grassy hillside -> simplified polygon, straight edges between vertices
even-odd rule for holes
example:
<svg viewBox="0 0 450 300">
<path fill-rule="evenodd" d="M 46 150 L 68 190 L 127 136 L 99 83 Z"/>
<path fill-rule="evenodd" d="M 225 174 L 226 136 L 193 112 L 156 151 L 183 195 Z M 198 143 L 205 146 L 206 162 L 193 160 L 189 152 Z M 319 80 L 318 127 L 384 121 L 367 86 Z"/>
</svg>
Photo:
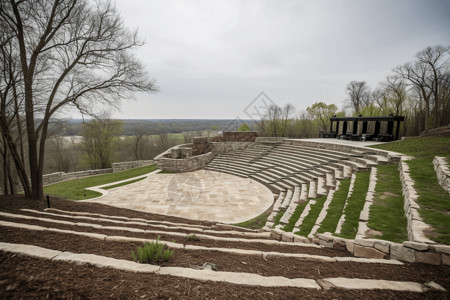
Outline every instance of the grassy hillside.
<svg viewBox="0 0 450 300">
<path fill-rule="evenodd" d="M 450 224 L 450 197 L 446 191 L 438 184 L 436 174 L 433 167 L 432 161 L 435 156 L 442 156 L 450 158 L 450 138 L 440 137 L 420 137 L 416 138 L 411 138 L 391 143 L 372 146 L 374 148 L 402 153 L 413 157 L 413 159 L 408 161 L 411 176 L 415 182 L 414 186 L 419 196 L 418 203 L 421 208 L 419 212 L 424 221 L 433 227 L 433 231 L 427 236 L 431 239 L 441 243 L 450 244 L 450 233 L 448 225 Z"/>
</svg>

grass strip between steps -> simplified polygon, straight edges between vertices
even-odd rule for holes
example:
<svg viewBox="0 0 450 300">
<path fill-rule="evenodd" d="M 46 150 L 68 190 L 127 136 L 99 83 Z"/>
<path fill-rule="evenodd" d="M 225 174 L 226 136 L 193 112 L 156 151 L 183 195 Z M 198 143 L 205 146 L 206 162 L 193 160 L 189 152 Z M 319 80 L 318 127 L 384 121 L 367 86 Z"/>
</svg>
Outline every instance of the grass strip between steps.
<svg viewBox="0 0 450 300">
<path fill-rule="evenodd" d="M 233 225 L 245 228 L 252 229 L 259 229 L 263 228 L 266 223 L 269 213 L 267 212 L 264 213 L 254 218 L 247 221 L 235 224 L 233 224 Z"/>
<path fill-rule="evenodd" d="M 277 226 L 279 224 L 280 220 L 286 211 L 286 209 L 279 211 L 277 215 L 275 216 L 274 220 L 274 224 L 272 228 L 276 228 L 274 227 Z"/>
<path fill-rule="evenodd" d="M 295 224 L 298 220 L 301 214 L 306 206 L 308 202 L 306 200 L 304 203 L 298 204 L 294 212 L 291 216 L 288 222 L 282 229 L 284 231 L 288 232 L 292 232 L 294 228 Z"/>
<path fill-rule="evenodd" d="M 97 192 L 86 190 L 85 188 L 106 184 L 135 177 L 149 173 L 156 170 L 156 164 L 127 170 L 121 172 L 98 175 L 57 183 L 44 187 L 44 193 L 47 194 L 71 200 L 79 200 L 88 199 L 100 196 L 102 195 Z"/>
<path fill-rule="evenodd" d="M 355 238 L 358 229 L 360 213 L 364 206 L 369 184 L 370 172 L 356 172 L 356 177 L 352 194 L 347 200 L 347 205 L 344 211 L 345 215 L 345 220 L 341 228 L 341 232 L 338 236 L 351 239 Z"/>
<path fill-rule="evenodd" d="M 145 179 L 145 177 L 141 177 L 143 178 L 140 178 L 128 181 L 113 185 L 110 185 L 102 188 L 102 189 L 107 190 L 118 187 L 126 185 L 140 181 L 144 179 Z"/>
<path fill-rule="evenodd" d="M 300 227 L 300 231 L 294 232 L 299 235 L 307 237 L 308 235 L 311 231 L 313 226 L 314 226 L 319 215 L 327 198 L 327 195 L 325 195 L 315 199 L 311 199 L 308 201 L 315 200 L 316 202 L 315 204 L 310 206 L 311 208 L 308 214 L 303 221 Z"/>
<path fill-rule="evenodd" d="M 331 202 L 327 211 L 327 214 L 325 218 L 322 222 L 320 228 L 318 229 L 318 233 L 322 233 L 326 232 L 335 233 L 337 225 L 342 214 L 345 203 L 347 197 L 350 184 L 350 179 L 344 179 L 340 181 L 339 189 L 334 192 L 333 198 Z"/>
<path fill-rule="evenodd" d="M 368 227 L 381 232 L 380 236 L 374 235 L 370 237 L 401 243 L 406 240 L 408 240 L 407 231 L 407 221 L 404 212 L 403 204 L 402 187 L 399 175 L 398 164 L 390 164 L 388 165 L 381 165 L 377 167 L 377 180 L 373 202 L 372 206 L 370 208 Z"/>
</svg>

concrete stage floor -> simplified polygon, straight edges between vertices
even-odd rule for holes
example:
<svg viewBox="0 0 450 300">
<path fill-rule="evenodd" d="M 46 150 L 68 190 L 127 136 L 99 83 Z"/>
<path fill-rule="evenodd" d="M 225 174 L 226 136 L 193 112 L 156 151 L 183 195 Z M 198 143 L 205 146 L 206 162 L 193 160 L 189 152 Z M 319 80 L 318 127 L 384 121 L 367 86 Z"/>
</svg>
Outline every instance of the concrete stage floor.
<svg viewBox="0 0 450 300">
<path fill-rule="evenodd" d="M 92 188 L 105 194 L 101 197 L 84 201 L 106 204 L 118 207 L 197 220 L 204 220 L 228 223 L 237 223 L 246 221 L 260 215 L 272 205 L 274 197 L 272 193 L 268 188 L 256 181 L 223 173 L 206 170 L 193 171 L 195 172 L 172 174 L 162 174 L 152 173 L 146 178 L 138 182 L 108 190 L 102 190 L 98 188 Z"/>
</svg>

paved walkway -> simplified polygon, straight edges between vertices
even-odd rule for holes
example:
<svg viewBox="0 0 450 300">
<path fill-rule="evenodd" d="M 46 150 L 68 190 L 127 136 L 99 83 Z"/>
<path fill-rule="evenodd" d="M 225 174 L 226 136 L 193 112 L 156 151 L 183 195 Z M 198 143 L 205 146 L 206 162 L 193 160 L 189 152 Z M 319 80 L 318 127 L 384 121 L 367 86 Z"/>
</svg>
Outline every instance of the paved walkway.
<svg viewBox="0 0 450 300">
<path fill-rule="evenodd" d="M 145 179 L 131 184 L 108 190 L 107 194 L 101 197 L 85 201 L 111 205 L 119 207 L 160 214 L 182 217 L 197 220 L 204 220 L 228 223 L 237 223 L 249 220 L 261 214 L 273 204 L 273 193 L 263 185 L 253 180 L 217 172 L 205 170 L 193 171 L 195 172 L 172 174 L 152 174 Z"/>
</svg>

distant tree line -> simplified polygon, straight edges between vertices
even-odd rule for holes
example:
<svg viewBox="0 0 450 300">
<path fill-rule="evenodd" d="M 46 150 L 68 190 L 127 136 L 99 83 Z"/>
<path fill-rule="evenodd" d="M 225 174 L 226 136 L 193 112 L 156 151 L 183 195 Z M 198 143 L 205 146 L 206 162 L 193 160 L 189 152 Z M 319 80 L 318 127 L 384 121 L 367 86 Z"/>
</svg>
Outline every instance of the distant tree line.
<svg viewBox="0 0 450 300">
<path fill-rule="evenodd" d="M 329 131 L 329 118 L 333 116 L 374 116 L 401 115 L 405 116 L 405 122 L 403 123 L 402 134 L 406 136 L 418 136 L 422 131 L 450 124 L 450 46 L 435 46 L 426 48 L 416 54 L 414 61 L 395 67 L 390 75 L 373 90 L 365 81 L 351 81 L 346 87 L 347 98 L 345 99 L 343 108 L 340 112 L 335 104 L 328 105 L 323 102 L 318 102 L 295 115 L 295 106 L 288 104 L 282 108 L 272 104 L 257 126 L 262 136 L 308 137 L 317 137 L 320 131 Z"/>
</svg>

